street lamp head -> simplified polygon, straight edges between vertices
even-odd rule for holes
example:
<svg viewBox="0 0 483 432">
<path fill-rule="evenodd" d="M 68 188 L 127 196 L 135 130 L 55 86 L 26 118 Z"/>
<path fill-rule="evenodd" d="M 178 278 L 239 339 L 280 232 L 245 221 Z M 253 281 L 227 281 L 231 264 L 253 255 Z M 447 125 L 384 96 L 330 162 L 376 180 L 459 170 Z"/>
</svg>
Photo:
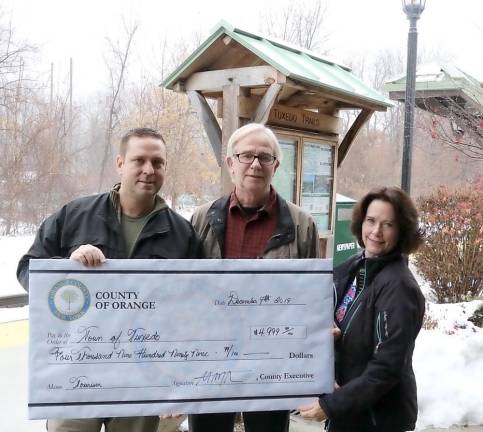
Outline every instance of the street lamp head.
<svg viewBox="0 0 483 432">
<path fill-rule="evenodd" d="M 418 19 L 423 11 L 425 7 L 426 0 L 402 0 L 403 11 L 406 13 L 408 19 Z"/>
</svg>

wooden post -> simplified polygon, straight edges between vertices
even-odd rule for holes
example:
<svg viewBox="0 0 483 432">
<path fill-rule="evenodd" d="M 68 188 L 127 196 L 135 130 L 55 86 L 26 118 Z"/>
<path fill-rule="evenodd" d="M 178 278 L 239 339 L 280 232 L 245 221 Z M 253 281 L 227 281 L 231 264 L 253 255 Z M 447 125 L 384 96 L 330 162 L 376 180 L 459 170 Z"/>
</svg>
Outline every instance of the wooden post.
<svg viewBox="0 0 483 432">
<path fill-rule="evenodd" d="M 364 108 L 360 112 L 357 118 L 356 118 L 340 144 L 338 148 L 338 154 L 337 167 L 340 167 L 352 143 L 356 137 L 360 130 L 364 124 L 370 117 L 374 111 L 370 109 Z"/>
<path fill-rule="evenodd" d="M 277 83 L 273 83 L 267 90 L 265 94 L 259 104 L 253 116 L 253 122 L 262 124 L 266 124 L 270 113 L 270 111 L 274 104 L 278 95 L 282 88 L 282 85 Z"/>
<path fill-rule="evenodd" d="M 222 135 L 222 162 L 225 159 L 227 150 L 227 144 L 229 139 L 232 134 L 240 126 L 239 111 L 239 104 L 240 86 L 236 84 L 223 86 L 223 112 Z M 230 192 L 233 188 L 230 175 L 224 163 L 223 162 L 221 172 L 221 181 L 222 193 L 226 194 Z"/>
<path fill-rule="evenodd" d="M 219 166 L 222 167 L 223 163 L 222 152 L 222 133 L 216 118 L 203 95 L 196 91 L 187 91 L 188 96 L 192 107 L 197 113 L 207 135 Z"/>
</svg>

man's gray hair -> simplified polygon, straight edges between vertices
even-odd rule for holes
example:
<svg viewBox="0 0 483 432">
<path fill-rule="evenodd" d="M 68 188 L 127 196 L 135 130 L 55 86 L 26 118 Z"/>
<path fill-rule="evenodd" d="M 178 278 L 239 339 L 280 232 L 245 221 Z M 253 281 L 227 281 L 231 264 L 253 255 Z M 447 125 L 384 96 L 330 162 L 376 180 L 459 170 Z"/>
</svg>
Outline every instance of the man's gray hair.
<svg viewBox="0 0 483 432">
<path fill-rule="evenodd" d="M 255 123 L 250 123 L 243 126 L 236 130 L 231 136 L 227 144 L 227 157 L 231 157 L 234 156 L 234 151 L 237 143 L 246 137 L 253 134 L 261 134 L 265 135 L 268 140 L 273 146 L 275 154 L 274 155 L 278 161 L 281 161 L 282 155 L 280 145 L 277 138 L 271 129 L 268 128 L 261 124 Z"/>
</svg>

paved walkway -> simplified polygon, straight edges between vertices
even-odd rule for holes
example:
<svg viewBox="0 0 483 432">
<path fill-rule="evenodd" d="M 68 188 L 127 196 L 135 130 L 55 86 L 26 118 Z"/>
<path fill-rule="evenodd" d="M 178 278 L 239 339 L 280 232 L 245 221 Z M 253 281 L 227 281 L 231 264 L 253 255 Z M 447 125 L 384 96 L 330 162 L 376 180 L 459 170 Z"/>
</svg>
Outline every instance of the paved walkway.
<svg viewBox="0 0 483 432">
<path fill-rule="evenodd" d="M 4 323 L 0 323 L 0 381 L 2 384 L 2 390 L 0 393 L 0 422 L 3 431 L 28 432 L 45 432 L 45 420 L 27 420 L 27 390 L 28 340 L 28 320 L 22 320 Z"/>
</svg>

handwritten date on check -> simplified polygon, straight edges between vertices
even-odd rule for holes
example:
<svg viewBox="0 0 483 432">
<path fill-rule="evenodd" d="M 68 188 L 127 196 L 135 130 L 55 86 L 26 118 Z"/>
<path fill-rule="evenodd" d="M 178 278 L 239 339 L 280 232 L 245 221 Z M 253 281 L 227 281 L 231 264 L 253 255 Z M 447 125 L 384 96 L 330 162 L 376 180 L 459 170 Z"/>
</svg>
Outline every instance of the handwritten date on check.
<svg viewBox="0 0 483 432">
<path fill-rule="evenodd" d="M 99 268 L 91 269 L 69 260 L 32 260 L 30 264 L 29 418 L 77 418 L 241 411 L 291 409 L 312 400 L 322 393 L 332 392 L 334 386 L 332 320 L 333 313 L 332 260 L 308 259 L 304 260 L 109 260 Z"/>
</svg>

